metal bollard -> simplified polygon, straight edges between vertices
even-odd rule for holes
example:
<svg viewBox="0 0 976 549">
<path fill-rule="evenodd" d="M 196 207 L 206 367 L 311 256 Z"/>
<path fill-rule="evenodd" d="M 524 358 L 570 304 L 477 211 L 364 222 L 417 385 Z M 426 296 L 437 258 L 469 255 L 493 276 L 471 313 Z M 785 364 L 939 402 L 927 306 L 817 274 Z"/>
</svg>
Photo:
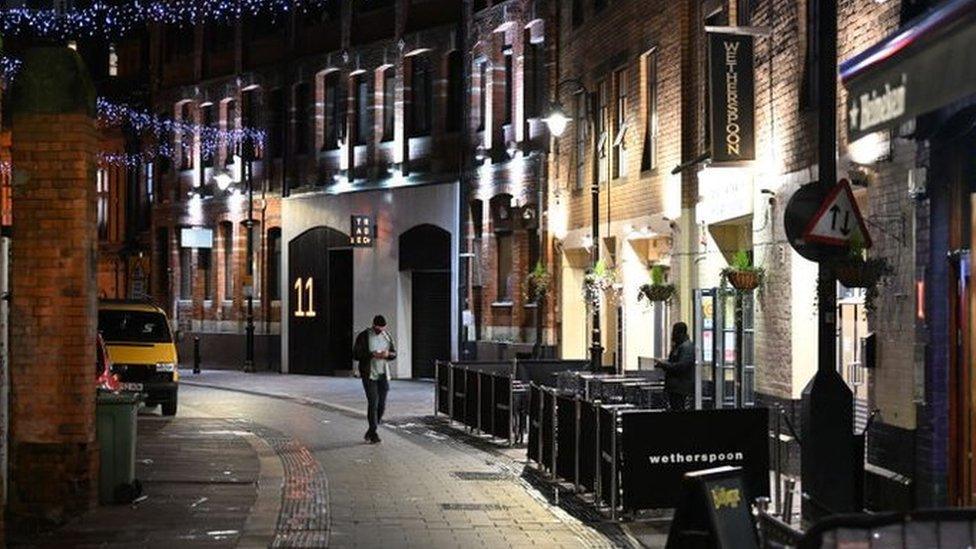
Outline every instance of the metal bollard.
<svg viewBox="0 0 976 549">
<path fill-rule="evenodd" d="M 201 372 L 200 365 L 201 361 L 200 354 L 200 340 L 199 336 L 194 336 L 193 345 L 193 374 L 200 374 Z"/>
<path fill-rule="evenodd" d="M 787 478 L 785 481 L 785 486 L 783 491 L 782 520 L 787 524 L 792 524 L 793 502 L 796 481 L 792 478 Z"/>
</svg>

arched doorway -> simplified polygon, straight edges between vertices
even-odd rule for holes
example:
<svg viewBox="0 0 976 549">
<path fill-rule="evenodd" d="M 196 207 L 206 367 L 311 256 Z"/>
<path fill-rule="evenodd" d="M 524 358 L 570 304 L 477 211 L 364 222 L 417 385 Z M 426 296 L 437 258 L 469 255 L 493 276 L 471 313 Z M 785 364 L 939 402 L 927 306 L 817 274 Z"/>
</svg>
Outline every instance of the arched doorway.
<svg viewBox="0 0 976 549">
<path fill-rule="evenodd" d="M 399 270 L 411 272 L 411 357 L 412 375 L 416 378 L 432 378 L 434 374 L 434 361 L 451 359 L 451 236 L 449 232 L 433 225 L 425 224 L 416 226 L 405 232 L 399 237 Z"/>
<path fill-rule="evenodd" d="M 353 310 L 353 270 L 352 251 L 348 235 L 328 227 L 316 227 L 302 233 L 289 242 L 289 273 L 287 290 L 289 291 L 288 332 L 289 373 L 325 375 L 333 374 L 337 370 L 349 370 L 352 366 Z"/>
</svg>

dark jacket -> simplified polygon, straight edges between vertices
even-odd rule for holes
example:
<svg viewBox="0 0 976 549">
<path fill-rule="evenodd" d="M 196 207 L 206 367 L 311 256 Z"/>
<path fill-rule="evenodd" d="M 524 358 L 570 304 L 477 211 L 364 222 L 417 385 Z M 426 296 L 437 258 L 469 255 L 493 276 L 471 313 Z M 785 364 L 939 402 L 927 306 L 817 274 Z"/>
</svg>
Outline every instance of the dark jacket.
<svg viewBox="0 0 976 549">
<path fill-rule="evenodd" d="M 353 359 L 358 362 L 358 368 L 360 375 L 363 379 L 368 379 L 370 371 L 372 355 L 369 349 L 369 335 L 373 328 L 368 328 L 358 334 L 355 340 L 353 351 Z M 389 350 L 390 354 L 388 361 L 396 358 L 396 349 L 392 338 L 388 333 L 384 332 L 390 344 Z"/>
<path fill-rule="evenodd" d="M 671 350 L 668 360 L 660 363 L 661 367 L 665 372 L 665 390 L 669 392 L 690 395 L 694 395 L 694 378 L 695 354 L 694 345 L 689 339 Z"/>
</svg>

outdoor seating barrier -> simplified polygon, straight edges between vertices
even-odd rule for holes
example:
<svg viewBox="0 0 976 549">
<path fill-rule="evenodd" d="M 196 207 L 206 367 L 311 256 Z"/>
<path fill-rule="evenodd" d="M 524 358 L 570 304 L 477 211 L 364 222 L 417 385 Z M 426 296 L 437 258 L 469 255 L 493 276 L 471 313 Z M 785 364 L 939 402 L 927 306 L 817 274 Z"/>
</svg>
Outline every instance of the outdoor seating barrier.
<svg viewBox="0 0 976 549">
<path fill-rule="evenodd" d="M 976 509 L 951 508 L 904 512 L 844 514 L 827 517 L 811 526 L 797 546 L 801 549 L 815 549 L 831 547 L 858 547 L 868 549 L 896 547 L 907 549 L 937 549 L 976 546 Z"/>
</svg>

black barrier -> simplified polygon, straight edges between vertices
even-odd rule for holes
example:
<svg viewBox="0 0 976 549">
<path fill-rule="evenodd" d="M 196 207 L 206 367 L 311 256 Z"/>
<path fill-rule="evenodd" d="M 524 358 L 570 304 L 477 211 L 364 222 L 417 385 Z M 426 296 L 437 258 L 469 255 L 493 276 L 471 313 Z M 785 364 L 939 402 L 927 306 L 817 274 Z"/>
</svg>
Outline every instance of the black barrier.
<svg viewBox="0 0 976 549">
<path fill-rule="evenodd" d="M 465 397 L 465 411 L 463 423 L 472 428 L 476 428 L 478 424 L 479 413 L 478 404 L 479 395 L 478 386 L 478 372 L 474 370 L 469 369 L 464 371 Z"/>
<path fill-rule="evenodd" d="M 518 360 L 516 364 L 516 378 L 527 383 L 535 383 L 539 385 L 554 386 L 556 379 L 555 377 L 558 372 L 569 371 L 581 371 L 588 370 L 589 366 L 588 361 L 582 360 L 537 360 L 528 359 L 524 360 Z"/>
<path fill-rule="evenodd" d="M 493 421 L 491 434 L 496 437 L 508 440 L 512 437 L 513 402 L 512 381 L 510 377 L 506 376 L 494 375 L 492 378 Z"/>
<path fill-rule="evenodd" d="M 615 479 L 617 459 L 616 444 L 616 413 L 613 407 L 607 406 L 600 406 L 598 416 L 599 450 L 600 457 L 599 470 L 598 500 L 615 508 L 617 499 L 614 493 L 617 486 Z"/>
<path fill-rule="evenodd" d="M 555 428 L 554 421 L 554 415 L 555 395 L 549 390 L 542 390 L 541 445 L 542 468 L 546 470 L 552 472 Z"/>
<path fill-rule="evenodd" d="M 576 413 L 576 399 L 571 396 L 560 395 L 556 397 L 556 477 L 576 482 L 577 454 L 576 438 L 578 425 Z"/>
<path fill-rule="evenodd" d="M 446 415 L 450 415 L 451 399 L 450 385 L 451 371 L 450 363 L 438 361 L 435 361 L 435 365 L 437 381 L 437 393 L 436 412 Z"/>
<path fill-rule="evenodd" d="M 751 496 L 743 481 L 741 468 L 724 466 L 687 473 L 682 479 L 680 497 L 669 532 L 666 549 L 710 548 L 723 549 L 759 549 L 758 538 L 751 510 Z"/>
<path fill-rule="evenodd" d="M 478 418 L 478 429 L 484 433 L 493 433 L 494 412 L 494 400 L 493 387 L 494 383 L 492 374 L 484 372 L 478 372 L 479 395 L 478 402 L 479 417 Z"/>
<path fill-rule="evenodd" d="M 543 401 L 541 388 L 531 384 L 529 391 L 529 416 L 527 456 L 529 460 L 541 465 L 540 458 L 541 426 L 542 407 Z"/>
<path fill-rule="evenodd" d="M 769 463 L 768 410 L 764 408 L 746 408 L 673 412 L 660 412 L 633 410 L 620 412 L 622 432 L 620 443 L 622 502 L 624 510 L 675 507 L 681 488 L 683 474 L 693 471 L 727 465 L 741 467 L 747 492 L 753 497 L 769 496 Z M 603 434 L 603 425 L 601 420 L 601 438 Z"/>
<path fill-rule="evenodd" d="M 576 482 L 586 490 L 592 492 L 596 492 L 596 471 L 599 448 L 597 437 L 597 424 L 599 401 L 593 402 L 581 401 L 579 439 L 579 476 Z"/>
<path fill-rule="evenodd" d="M 451 374 L 451 379 L 452 403 L 450 415 L 452 420 L 465 423 L 465 405 L 467 401 L 466 394 L 466 369 L 453 366 L 450 368 Z"/>
<path fill-rule="evenodd" d="M 801 549 L 818 549 L 822 547 L 854 547 L 870 549 L 897 547 L 908 549 L 942 549 L 966 547 L 976 547 L 976 509 L 949 508 L 904 512 L 891 512 L 872 514 L 867 513 L 835 515 L 824 519 L 814 524 L 806 533 L 797 546 Z"/>
</svg>

